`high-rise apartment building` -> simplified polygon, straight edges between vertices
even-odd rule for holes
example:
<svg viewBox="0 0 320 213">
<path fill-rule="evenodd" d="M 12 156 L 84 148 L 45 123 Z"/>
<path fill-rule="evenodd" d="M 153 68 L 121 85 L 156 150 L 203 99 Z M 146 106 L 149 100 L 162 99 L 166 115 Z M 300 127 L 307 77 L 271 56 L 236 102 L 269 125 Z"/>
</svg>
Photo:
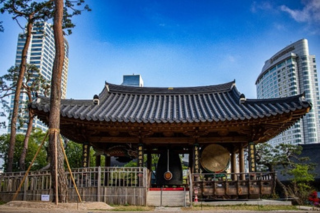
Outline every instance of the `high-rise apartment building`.
<svg viewBox="0 0 320 213">
<path fill-rule="evenodd" d="M 308 41 L 306 39 L 302 39 L 287 46 L 275 54 L 265 62 L 265 64 L 261 72 L 256 81 L 257 97 L 263 99 L 268 98 L 287 97 L 303 93 L 305 94 L 305 98 L 311 102 L 313 106 L 309 113 L 299 122 L 286 131 L 276 137 L 270 141 L 270 144 L 275 145 L 281 143 L 304 144 L 316 143 L 320 142 L 320 131 L 319 124 L 320 106 L 318 81 L 315 55 L 309 55 Z"/>
<path fill-rule="evenodd" d="M 28 49 L 27 58 L 27 63 L 33 64 L 39 68 L 41 74 L 46 80 L 50 81 L 52 76 L 52 71 L 54 62 L 55 54 L 55 46 L 53 30 L 52 25 L 48 23 L 44 22 L 33 26 L 31 41 Z M 62 92 L 62 98 L 66 98 L 67 81 L 68 71 L 68 55 L 69 47 L 66 38 L 64 43 L 65 49 L 65 55 L 61 86 Z M 19 34 L 18 39 L 15 65 L 19 65 L 21 62 L 21 56 L 24 45 L 26 40 L 24 34 Z M 47 128 L 40 120 L 36 119 L 34 121 L 34 126 L 43 129 L 41 130 L 46 130 Z M 27 129 L 27 124 L 24 124 L 24 126 L 19 128 L 16 132 L 23 132 Z M 21 100 L 27 100 L 27 96 L 24 94 L 20 95 Z M 13 103 L 14 95 L 11 98 L 11 112 L 13 108 Z"/>
<path fill-rule="evenodd" d="M 141 75 L 136 75 L 132 74 L 134 75 L 123 75 L 123 81 L 122 85 L 129 86 L 139 87 L 143 87 L 143 81 Z"/>
</svg>

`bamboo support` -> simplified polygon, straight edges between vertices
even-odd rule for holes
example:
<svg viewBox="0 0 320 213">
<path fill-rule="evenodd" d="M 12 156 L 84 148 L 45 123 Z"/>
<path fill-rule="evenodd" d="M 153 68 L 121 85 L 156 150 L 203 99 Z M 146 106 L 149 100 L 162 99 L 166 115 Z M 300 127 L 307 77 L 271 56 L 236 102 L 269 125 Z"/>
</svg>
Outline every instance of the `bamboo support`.
<svg viewBox="0 0 320 213">
<path fill-rule="evenodd" d="M 81 196 L 80 195 L 76 184 L 71 170 L 68 160 L 66 155 L 65 150 L 63 146 L 63 144 L 60 136 L 60 143 L 65 159 L 65 160 L 67 164 L 67 165 L 70 175 L 71 178 L 75 187 L 78 197 L 80 202 L 82 202 Z"/>
<path fill-rule="evenodd" d="M 27 176 L 35 160 L 43 145 L 48 135 L 49 131 L 47 131 L 46 135 L 40 145 L 36 153 L 29 166 L 28 169 L 25 174 L 22 181 L 21 182 L 19 186 L 12 199 L 13 202 L 16 198 L 23 184 L 24 183 Z"/>
</svg>

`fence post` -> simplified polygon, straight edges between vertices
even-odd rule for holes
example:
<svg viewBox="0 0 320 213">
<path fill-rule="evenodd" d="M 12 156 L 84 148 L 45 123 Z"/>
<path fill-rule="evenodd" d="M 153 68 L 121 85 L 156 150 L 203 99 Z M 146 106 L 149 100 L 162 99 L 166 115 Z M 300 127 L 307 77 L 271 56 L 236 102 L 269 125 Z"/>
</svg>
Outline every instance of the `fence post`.
<svg viewBox="0 0 320 213">
<path fill-rule="evenodd" d="M 27 176 L 24 182 L 24 187 L 23 200 L 26 201 L 27 199 L 27 195 L 28 181 L 28 176 Z"/>
<path fill-rule="evenodd" d="M 186 187 L 184 185 L 183 189 L 184 187 L 184 194 L 183 192 L 184 196 L 184 207 L 186 207 Z"/>
<path fill-rule="evenodd" d="M 97 188 L 97 201 L 100 202 L 100 193 L 101 179 L 101 168 L 99 165 L 98 169 L 98 173 Z"/>
<path fill-rule="evenodd" d="M 160 208 L 162 205 L 162 185 L 161 187 L 160 190 L 161 188 L 160 197 Z"/>
<path fill-rule="evenodd" d="M 193 175 L 191 171 L 191 169 L 189 169 L 189 177 L 190 175 L 189 179 L 190 183 L 189 184 L 189 193 L 190 199 L 189 197 L 190 202 L 190 206 L 192 206 L 193 202 L 193 179 L 194 181 Z"/>
<path fill-rule="evenodd" d="M 148 178 L 148 171 L 150 171 L 146 168 L 144 168 L 144 176 L 145 184 L 144 182 L 145 191 L 144 189 L 145 195 L 145 200 L 144 198 L 145 204 L 146 207 L 147 205 L 147 201 L 148 187 L 148 183 L 150 183 L 149 179 Z"/>
<path fill-rule="evenodd" d="M 143 167 L 143 187 L 147 187 L 147 179 L 148 177 L 147 172 L 147 168 Z"/>
</svg>

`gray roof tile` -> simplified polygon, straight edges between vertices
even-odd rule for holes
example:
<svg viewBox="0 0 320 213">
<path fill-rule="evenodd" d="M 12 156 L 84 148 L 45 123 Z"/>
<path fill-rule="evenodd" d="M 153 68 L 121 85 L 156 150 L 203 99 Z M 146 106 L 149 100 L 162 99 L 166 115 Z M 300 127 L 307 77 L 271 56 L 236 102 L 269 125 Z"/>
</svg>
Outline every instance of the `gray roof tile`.
<svg viewBox="0 0 320 213">
<path fill-rule="evenodd" d="M 209 122 L 216 121 L 255 119 L 286 113 L 299 109 L 311 107 L 311 103 L 304 100 L 303 95 L 299 95 L 285 98 L 267 99 L 248 99 L 240 104 L 240 94 L 235 86 L 235 81 L 218 85 L 197 87 L 169 88 L 133 87 L 117 85 L 107 83 L 104 89 L 99 95 L 99 105 L 94 105 L 92 100 L 81 100 L 65 99 L 61 101 L 61 116 L 66 117 L 84 120 L 88 120 L 112 122 L 164 123 Z M 37 110 L 47 112 L 49 111 L 49 99 L 44 97 L 39 97 L 40 100 L 31 103 L 30 107 Z"/>
</svg>

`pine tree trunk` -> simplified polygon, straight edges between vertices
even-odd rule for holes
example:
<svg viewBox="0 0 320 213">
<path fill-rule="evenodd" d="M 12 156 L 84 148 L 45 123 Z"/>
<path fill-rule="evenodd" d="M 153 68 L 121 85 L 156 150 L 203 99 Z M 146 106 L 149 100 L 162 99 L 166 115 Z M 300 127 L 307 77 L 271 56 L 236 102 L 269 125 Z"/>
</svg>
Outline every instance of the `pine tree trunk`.
<svg viewBox="0 0 320 213">
<path fill-rule="evenodd" d="M 28 111 L 28 115 L 29 121 L 27 129 L 24 140 L 24 144 L 20 157 L 19 163 L 20 167 L 20 171 L 24 171 L 26 170 L 25 165 L 26 165 L 25 161 L 27 153 L 28 148 L 28 144 L 32 130 L 33 130 L 33 125 L 34 115 L 30 109 Z M 31 89 L 27 86 L 24 88 L 28 91 L 26 93 L 28 97 L 28 102 L 30 103 L 32 102 L 32 98 Z"/>
<path fill-rule="evenodd" d="M 33 124 L 34 117 L 30 110 L 29 111 L 29 121 L 27 131 L 25 135 L 24 142 L 24 146 L 21 153 L 19 162 L 21 171 L 25 171 L 25 161 L 28 148 L 28 144 L 31 133 L 32 132 Z"/>
<path fill-rule="evenodd" d="M 60 114 L 61 92 L 61 82 L 64 59 L 65 54 L 64 47 L 64 42 L 62 26 L 63 10 L 63 0 L 54 0 L 55 5 L 54 24 L 53 28 L 54 30 L 55 45 L 56 51 L 53 69 L 52 74 L 51 89 L 50 106 L 49 129 L 49 143 L 51 155 L 51 166 L 52 184 L 54 188 L 54 195 L 56 191 L 56 182 L 58 181 L 58 185 L 59 201 L 63 203 L 67 202 L 68 198 L 68 192 L 67 181 L 64 168 L 64 157 L 61 149 L 59 137 L 60 132 L 58 132 L 60 128 Z M 57 163 L 54 154 L 56 148 L 57 150 Z M 58 180 L 57 180 L 55 175 L 56 169 L 58 174 Z M 55 168 L 56 164 L 58 168 Z"/>
<path fill-rule="evenodd" d="M 24 47 L 22 51 L 22 55 L 19 74 L 17 81 L 17 83 L 13 104 L 15 105 L 14 106 L 11 119 L 11 130 L 9 146 L 8 151 L 8 157 L 7 172 L 12 172 L 13 164 L 13 159 L 15 146 L 16 132 L 16 128 L 18 116 L 19 104 L 21 89 L 24 76 L 25 75 L 27 54 L 29 46 L 31 39 L 31 34 L 33 25 L 33 21 L 29 21 L 34 17 L 30 16 L 28 20 L 29 20 L 27 26 L 26 41 Z"/>
<path fill-rule="evenodd" d="M 282 189 L 284 193 L 285 199 L 286 200 L 287 200 L 289 196 L 288 193 L 288 192 L 285 185 L 277 178 L 276 177 L 276 182 Z"/>
</svg>

